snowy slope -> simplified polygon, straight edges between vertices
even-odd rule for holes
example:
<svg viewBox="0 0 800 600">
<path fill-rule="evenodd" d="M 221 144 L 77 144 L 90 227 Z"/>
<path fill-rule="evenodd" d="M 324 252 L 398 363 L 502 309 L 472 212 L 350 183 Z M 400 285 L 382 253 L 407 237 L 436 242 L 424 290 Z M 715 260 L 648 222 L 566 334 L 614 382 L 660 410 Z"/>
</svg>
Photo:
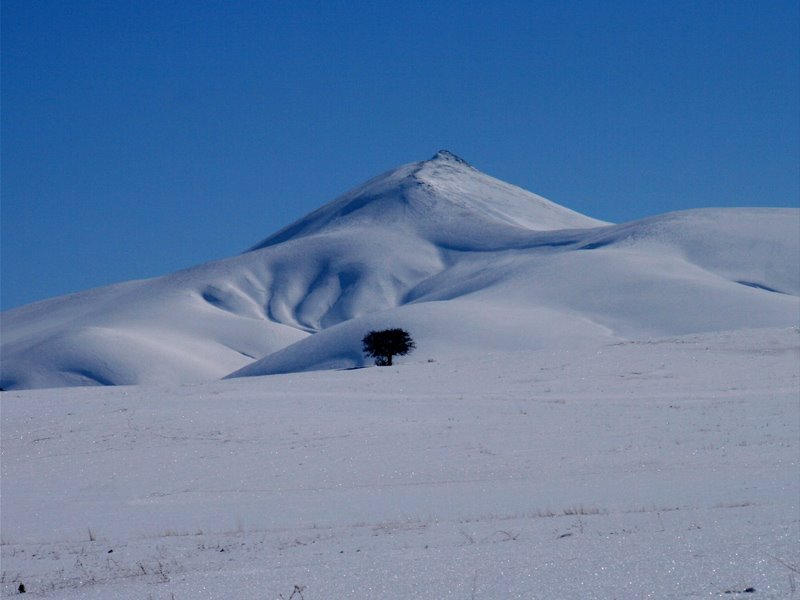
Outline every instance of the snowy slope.
<svg viewBox="0 0 800 600">
<path fill-rule="evenodd" d="M 800 211 L 780 209 L 708 209 L 670 214 L 620 226 L 532 235 L 531 246 L 507 251 L 449 253 L 449 267 L 423 281 L 408 294 L 408 303 L 397 309 L 361 316 L 330 328 L 248 365 L 231 376 L 261 375 L 327 368 L 345 368 L 366 365 L 360 342 L 365 332 L 390 326 L 401 326 L 412 333 L 424 358 L 477 354 L 494 350 L 536 350 L 544 348 L 576 348 L 612 340 L 758 327 L 790 326 L 800 322 L 800 273 L 796 258 L 800 253 Z"/>
<path fill-rule="evenodd" d="M 710 333 L 556 350 L 493 352 L 398 367 L 292 374 L 170 387 L 83 388 L 2 392 L 1 596 L 10 598 L 21 583 L 32 598 L 137 600 L 288 599 L 298 585 L 305 600 L 431 599 L 686 600 L 697 598 L 781 599 L 798 598 L 800 555 L 800 479 L 796 476 L 800 454 L 800 334 L 793 328 Z"/>
<path fill-rule="evenodd" d="M 485 351 L 580 347 L 625 338 L 798 324 L 800 281 L 796 259 L 800 252 L 800 211 L 791 209 L 716 209 L 669 214 L 622 225 L 607 225 L 486 175 L 444 150 L 429 160 L 402 166 L 367 182 L 261 242 L 244 254 L 159 278 L 116 285 L 22 307 L 2 314 L 2 387 L 6 389 L 96 384 L 163 384 L 207 381 L 233 373 L 251 375 L 364 365 L 359 339 L 372 327 L 405 326 L 419 342 L 418 360 L 467 355 Z"/>
</svg>

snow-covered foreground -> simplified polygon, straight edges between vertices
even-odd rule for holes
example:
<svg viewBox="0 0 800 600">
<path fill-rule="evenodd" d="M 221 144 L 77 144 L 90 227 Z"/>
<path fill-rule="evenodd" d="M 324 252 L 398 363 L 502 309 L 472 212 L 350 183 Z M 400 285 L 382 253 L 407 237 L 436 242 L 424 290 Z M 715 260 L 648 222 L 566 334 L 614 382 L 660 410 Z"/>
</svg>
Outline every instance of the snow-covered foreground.
<svg viewBox="0 0 800 600">
<path fill-rule="evenodd" d="M 457 361 L 431 356 L 424 344 L 399 367 L 314 372 L 237 379 L 180 387 L 75 388 L 2 393 L 2 595 L 11 597 L 22 583 L 31 597 L 152 599 L 234 598 L 249 599 L 397 599 L 783 598 L 800 597 L 800 403 L 800 336 L 796 327 L 702 334 L 564 349 L 482 353 Z"/>
</svg>

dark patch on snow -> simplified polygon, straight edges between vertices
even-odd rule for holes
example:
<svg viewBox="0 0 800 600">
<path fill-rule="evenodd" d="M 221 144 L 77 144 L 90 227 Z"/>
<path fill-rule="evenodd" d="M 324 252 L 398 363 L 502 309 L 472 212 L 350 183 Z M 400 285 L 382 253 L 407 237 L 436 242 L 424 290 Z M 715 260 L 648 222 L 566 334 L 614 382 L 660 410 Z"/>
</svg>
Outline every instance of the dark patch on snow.
<svg viewBox="0 0 800 600">
<path fill-rule="evenodd" d="M 770 292 L 775 293 L 781 294 L 788 295 L 787 293 L 770 287 L 765 285 L 747 281 L 740 280 L 735 282 L 745 286 Z"/>
<path fill-rule="evenodd" d="M 365 194 L 366 195 L 358 196 L 341 208 L 335 216 L 339 218 L 349 215 L 361 209 L 380 198 L 380 196 Z"/>
<path fill-rule="evenodd" d="M 529 248 L 550 247 L 558 247 L 572 245 L 578 242 L 578 240 L 572 239 L 566 239 L 568 240 L 555 241 L 532 244 Z"/>
<path fill-rule="evenodd" d="M 578 250 L 589 250 L 601 248 L 610 245 L 612 242 L 609 240 L 604 240 L 602 241 L 594 242 L 581 246 Z"/>
<path fill-rule="evenodd" d="M 214 288 L 208 288 L 202 292 L 202 298 L 207 302 L 215 307 L 224 309 L 224 303 L 216 293 L 218 291 Z"/>
<path fill-rule="evenodd" d="M 434 161 L 439 160 L 446 160 L 467 166 L 472 168 L 472 165 L 463 159 L 451 152 L 445 149 L 442 149 L 433 156 L 430 160 Z"/>
<path fill-rule="evenodd" d="M 88 382 L 103 386 L 113 386 L 118 385 L 110 379 L 87 369 L 75 369 L 70 371 L 75 375 L 86 380 Z"/>
</svg>

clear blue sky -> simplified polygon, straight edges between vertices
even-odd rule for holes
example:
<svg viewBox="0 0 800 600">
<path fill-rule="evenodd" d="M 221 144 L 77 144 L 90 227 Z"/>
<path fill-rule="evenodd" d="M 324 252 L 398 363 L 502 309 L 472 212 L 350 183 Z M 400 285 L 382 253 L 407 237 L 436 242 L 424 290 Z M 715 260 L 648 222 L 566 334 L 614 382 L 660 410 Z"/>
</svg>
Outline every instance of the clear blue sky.
<svg viewBox="0 0 800 600">
<path fill-rule="evenodd" d="M 2 0 L 2 287 L 2 308 L 114 282 L 157 275 L 237 253 L 364 180 L 400 164 L 430 157 L 442 147 L 457 153 L 483 171 L 594 217 L 619 222 L 673 210 L 706 206 L 797 206 L 800 202 L 800 9 L 796 0 L 543 2 L 369 1 L 162 0 L 94 1 Z"/>
</svg>

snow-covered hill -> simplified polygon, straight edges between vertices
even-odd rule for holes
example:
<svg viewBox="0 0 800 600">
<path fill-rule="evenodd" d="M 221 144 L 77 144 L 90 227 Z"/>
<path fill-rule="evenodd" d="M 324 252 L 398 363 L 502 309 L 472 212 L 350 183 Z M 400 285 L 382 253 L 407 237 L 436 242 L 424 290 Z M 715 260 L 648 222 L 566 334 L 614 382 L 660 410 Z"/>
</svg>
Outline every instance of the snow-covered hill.
<svg viewBox="0 0 800 600">
<path fill-rule="evenodd" d="M 401 326 L 411 330 L 419 349 L 408 361 L 438 360 L 496 350 L 589 347 L 615 340 L 746 328 L 793 326 L 800 320 L 800 209 L 710 209 L 664 215 L 614 226 L 587 217 L 484 174 L 445 150 L 429 160 L 399 167 L 360 186 L 268 238 L 241 255 L 150 280 L 130 282 L 29 305 L 2 314 L 2 387 L 6 389 L 101 384 L 197 382 L 235 375 L 253 375 L 364 365 L 359 339 L 373 327 Z"/>
</svg>

